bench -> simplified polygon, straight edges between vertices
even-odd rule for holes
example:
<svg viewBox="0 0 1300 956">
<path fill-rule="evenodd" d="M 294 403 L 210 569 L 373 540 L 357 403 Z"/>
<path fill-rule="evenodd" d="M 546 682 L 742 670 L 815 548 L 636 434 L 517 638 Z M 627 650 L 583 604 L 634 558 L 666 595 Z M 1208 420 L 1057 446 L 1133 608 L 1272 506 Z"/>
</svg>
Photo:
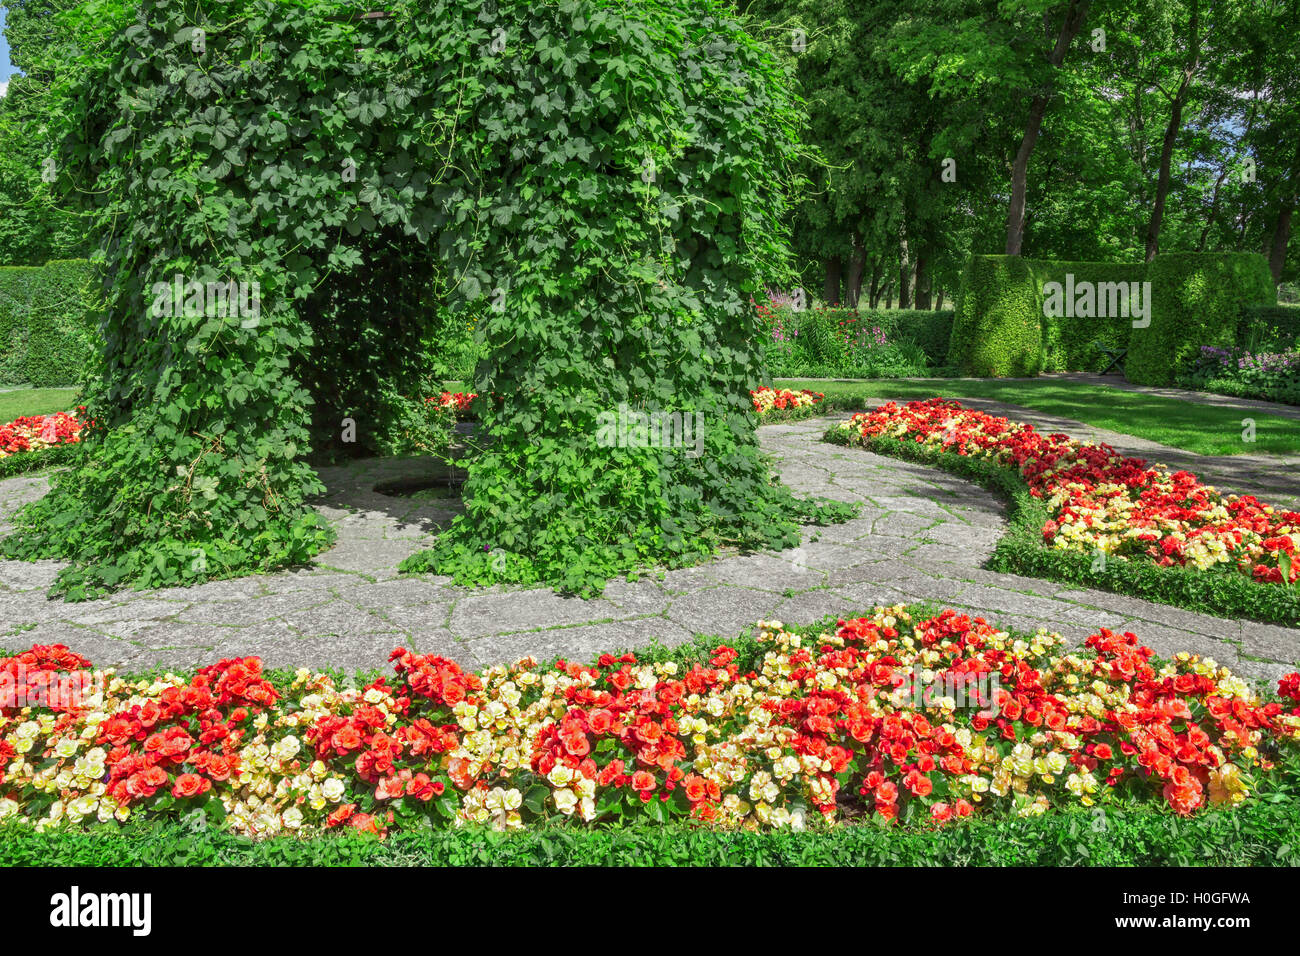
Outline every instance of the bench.
<svg viewBox="0 0 1300 956">
<path fill-rule="evenodd" d="M 1095 347 L 1109 359 L 1109 362 L 1100 374 L 1105 375 L 1118 366 L 1119 373 L 1123 375 L 1123 361 L 1128 349 L 1126 348 L 1112 349 L 1108 347 L 1103 343 L 1099 341 L 1095 341 L 1091 344 Z"/>
</svg>

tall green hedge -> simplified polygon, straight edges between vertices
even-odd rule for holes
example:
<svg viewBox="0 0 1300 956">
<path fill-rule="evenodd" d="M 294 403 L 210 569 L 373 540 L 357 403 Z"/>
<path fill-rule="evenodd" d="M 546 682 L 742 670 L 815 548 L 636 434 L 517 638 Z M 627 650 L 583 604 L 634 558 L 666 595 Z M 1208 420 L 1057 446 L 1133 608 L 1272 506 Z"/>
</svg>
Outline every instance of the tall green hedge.
<svg viewBox="0 0 1300 956">
<path fill-rule="evenodd" d="M 949 362 L 968 374 L 980 376 L 1036 376 L 1044 367 L 1041 321 L 1042 312 L 1031 261 L 1019 257 L 1001 256 L 974 256 L 968 264 L 958 296 L 949 353 Z"/>
<path fill-rule="evenodd" d="M 1288 311 L 1275 307 L 1276 295 L 1265 258 L 1255 253 L 1176 253 L 1159 255 L 1152 263 L 1055 262 L 1003 256 L 972 256 L 959 293 L 947 363 L 972 376 L 1036 375 L 1040 371 L 1099 371 L 1107 360 L 1096 343 L 1112 348 L 1129 347 L 1124 369 L 1131 382 L 1154 385 L 1171 385 L 1176 364 L 1201 345 L 1233 345 L 1251 321 L 1268 321 L 1285 329 L 1300 329 L 1300 322 Z M 1067 275 L 1073 275 L 1075 283 L 1150 283 L 1150 297 L 1145 303 L 1150 324 L 1135 328 L 1133 315 L 1057 317 L 1045 315 L 1043 287 L 1050 282 L 1065 284 Z M 1271 306 L 1265 317 L 1247 310 Z"/>
<path fill-rule="evenodd" d="M 76 384 L 94 352 L 96 331 L 91 267 L 86 260 L 49 261 L 44 267 L 0 267 L 0 386 L 49 387 Z"/>
<path fill-rule="evenodd" d="M 1245 307 L 1276 304 L 1276 291 L 1266 259 L 1258 253 L 1176 253 L 1157 256 L 1149 265 L 1147 274 L 1152 286 L 1153 302 L 1150 327 L 1132 330 L 1125 372 L 1129 381 L 1142 385 L 1165 386 L 1172 384 L 1177 365 L 1202 345 L 1234 346 L 1242 311 Z"/>
<path fill-rule="evenodd" d="M 1039 314 L 1042 325 L 1044 357 L 1044 371 L 1101 371 L 1110 360 L 1095 344 L 1102 343 L 1108 348 L 1117 349 L 1127 346 L 1132 328 L 1133 317 L 1125 314 L 1087 317 L 1051 317 L 1044 313 L 1043 287 L 1051 281 L 1065 285 L 1068 275 L 1073 275 L 1075 282 L 1088 281 L 1100 287 L 1107 283 L 1142 283 L 1146 278 L 1146 265 L 1140 263 L 1053 262 L 1031 260 L 1030 265 L 1035 279 L 1039 301 Z"/>
</svg>

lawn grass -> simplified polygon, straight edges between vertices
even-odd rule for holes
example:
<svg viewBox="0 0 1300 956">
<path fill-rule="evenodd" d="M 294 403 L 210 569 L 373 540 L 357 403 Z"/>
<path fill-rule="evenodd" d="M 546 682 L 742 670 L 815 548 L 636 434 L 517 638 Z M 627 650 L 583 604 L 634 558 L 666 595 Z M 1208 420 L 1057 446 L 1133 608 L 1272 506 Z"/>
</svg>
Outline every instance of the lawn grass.
<svg viewBox="0 0 1300 956">
<path fill-rule="evenodd" d="M 11 421 L 19 417 L 50 414 L 56 412 L 72 410 L 76 403 L 77 390 L 73 388 L 39 388 L 0 392 L 0 424 Z"/>
<path fill-rule="evenodd" d="M 588 829 L 556 824 L 507 834 L 476 827 L 391 832 L 384 840 L 352 832 L 332 832 L 307 836 L 285 835 L 258 841 L 210 828 L 197 829 L 182 821 L 141 821 L 38 833 L 28 825 L 10 822 L 0 825 L 0 866 L 37 866 L 485 866 L 924 866 L 1294 866 L 1300 863 L 1300 801 L 1292 793 L 1267 794 L 1228 812 L 1213 807 L 1185 820 L 1162 807 L 1064 812 L 1025 818 L 955 821 L 948 825 L 881 826 L 851 823 L 829 830 L 722 831 L 681 823 Z"/>
<path fill-rule="evenodd" d="M 882 398 L 912 399 L 935 398 L 982 398 L 1012 404 L 1148 440 L 1201 455 L 1228 456 L 1239 454 L 1294 454 L 1300 451 L 1300 420 L 1083 383 L 1055 381 L 965 380 L 869 380 L 840 382 L 799 379 L 778 379 L 773 384 L 792 389 L 806 388 L 825 393 L 827 412 L 859 409 Z M 1247 416 L 1255 422 L 1256 442 L 1243 442 L 1243 421 Z"/>
</svg>

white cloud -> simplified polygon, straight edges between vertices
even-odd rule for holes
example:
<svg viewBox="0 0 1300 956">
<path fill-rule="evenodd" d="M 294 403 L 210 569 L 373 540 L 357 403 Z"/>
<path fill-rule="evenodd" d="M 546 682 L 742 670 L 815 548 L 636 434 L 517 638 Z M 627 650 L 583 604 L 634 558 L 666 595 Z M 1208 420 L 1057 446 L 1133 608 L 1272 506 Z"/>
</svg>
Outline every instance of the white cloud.
<svg viewBox="0 0 1300 956">
<path fill-rule="evenodd" d="M 0 98 L 6 95 L 9 83 L 8 79 L 4 81 L 0 81 Z"/>
</svg>

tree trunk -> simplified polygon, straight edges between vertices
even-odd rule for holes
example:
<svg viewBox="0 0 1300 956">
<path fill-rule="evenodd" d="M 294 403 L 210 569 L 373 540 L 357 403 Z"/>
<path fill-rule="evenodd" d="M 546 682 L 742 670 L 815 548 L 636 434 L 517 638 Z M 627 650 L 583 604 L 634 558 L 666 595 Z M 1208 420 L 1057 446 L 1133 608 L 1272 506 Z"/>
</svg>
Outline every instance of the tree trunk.
<svg viewBox="0 0 1300 956">
<path fill-rule="evenodd" d="M 917 257 L 915 266 L 916 278 L 916 288 L 914 306 L 915 310 L 931 310 L 931 283 L 929 271 L 929 260 L 926 252 L 922 251 Z"/>
<path fill-rule="evenodd" d="M 1155 197 L 1147 232 L 1146 245 L 1146 262 L 1152 261 L 1158 252 L 1164 209 L 1170 181 L 1172 151 L 1181 128 L 1181 116 L 1190 88 L 1192 79 L 1199 67 L 1200 47 L 1199 18 L 1199 0 L 1191 0 L 1189 27 L 1188 59 L 1179 88 L 1172 101 L 1170 117 L 1165 134 L 1162 150 Z"/>
<path fill-rule="evenodd" d="M 849 268 L 846 289 L 846 297 L 848 306 L 853 309 L 857 309 L 859 304 L 862 281 L 866 258 L 866 247 L 860 243 L 859 237 L 854 234 L 854 249 Z"/>
<path fill-rule="evenodd" d="M 869 304 L 871 309 L 877 308 L 879 302 L 883 291 L 881 284 L 884 260 L 882 256 L 873 261 L 873 268 L 869 294 Z"/>
<path fill-rule="evenodd" d="M 1052 94 L 1052 86 L 1049 81 L 1046 88 L 1035 95 L 1031 103 L 1024 135 L 1012 165 L 1011 194 L 1007 221 L 1005 255 L 1020 255 L 1023 242 L 1028 163 L 1040 133 L 1042 121 Z M 1071 0 L 1060 32 L 1048 60 L 1053 69 L 1060 69 L 1067 49 L 1084 24 L 1090 0 Z"/>
<path fill-rule="evenodd" d="M 885 295 L 886 303 L 885 308 L 888 310 L 893 308 L 893 283 L 891 280 L 886 287 Z"/>
<path fill-rule="evenodd" d="M 842 258 L 837 255 L 826 260 L 826 270 L 823 297 L 828 307 L 839 307 L 841 292 Z"/>
<path fill-rule="evenodd" d="M 942 311 L 944 303 L 944 291 L 941 287 L 937 293 L 937 301 L 935 307 L 935 311 Z"/>
<path fill-rule="evenodd" d="M 1208 240 L 1209 233 L 1214 224 L 1217 215 L 1222 186 L 1231 170 L 1230 164 L 1225 161 L 1224 167 L 1216 180 L 1209 210 L 1207 214 L 1205 223 L 1196 248 L 1196 252 L 1202 252 Z M 1253 92 L 1249 117 L 1243 132 L 1238 140 L 1238 144 L 1244 143 L 1250 134 L 1256 117 L 1260 90 L 1257 84 Z"/>
<path fill-rule="evenodd" d="M 1206 215 L 1206 219 L 1195 252 L 1203 252 L 1216 216 L 1222 185 L 1230 170 L 1230 166 L 1225 162 L 1224 168 L 1216 179 L 1209 208 Z"/>
<path fill-rule="evenodd" d="M 906 235 L 904 230 L 900 240 L 899 298 L 899 309 L 907 309 L 911 307 L 911 282 L 912 272 Z"/>
<path fill-rule="evenodd" d="M 1295 204 L 1294 199 L 1282 209 L 1278 217 L 1272 237 L 1268 253 L 1269 264 L 1275 285 L 1280 283 L 1285 264 Z"/>
</svg>

